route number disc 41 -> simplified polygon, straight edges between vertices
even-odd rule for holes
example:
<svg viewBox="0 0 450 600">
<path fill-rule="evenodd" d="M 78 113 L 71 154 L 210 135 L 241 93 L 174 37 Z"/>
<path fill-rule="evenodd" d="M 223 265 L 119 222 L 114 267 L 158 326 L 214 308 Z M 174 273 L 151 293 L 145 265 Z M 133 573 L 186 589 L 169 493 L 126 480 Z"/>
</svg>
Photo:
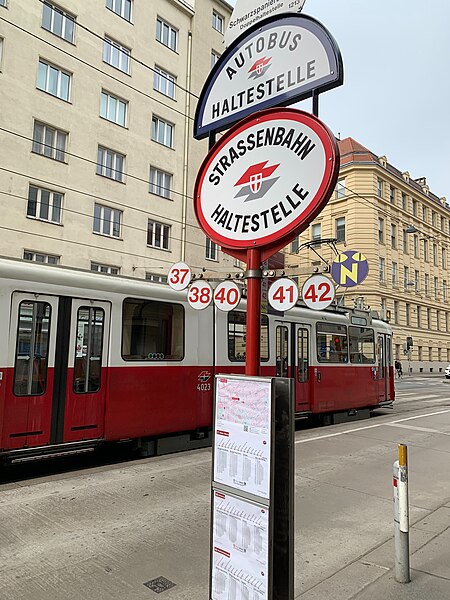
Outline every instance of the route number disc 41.
<svg viewBox="0 0 450 600">
<path fill-rule="evenodd" d="M 308 308 L 318 310 L 322 310 L 331 305 L 335 297 L 335 289 L 331 280 L 324 276 L 320 275 L 315 275 L 306 280 L 302 288 L 302 298 Z"/>
<path fill-rule="evenodd" d="M 186 289 L 190 283 L 191 279 L 191 271 L 189 266 L 186 263 L 180 262 L 173 265 L 170 269 L 168 275 L 168 282 L 170 287 L 175 290 L 180 291 Z"/>
<path fill-rule="evenodd" d="M 294 281 L 288 278 L 281 278 L 273 283 L 270 287 L 268 293 L 268 301 L 272 308 L 280 312 L 289 310 L 296 305 L 299 295 L 299 291 L 297 286 Z"/>
<path fill-rule="evenodd" d="M 213 298 L 213 292 L 211 287 L 208 282 L 199 280 L 194 282 L 188 289 L 188 301 L 191 307 L 197 310 L 201 310 L 207 308 L 210 304 Z"/>
<path fill-rule="evenodd" d="M 236 308 L 240 301 L 241 297 L 241 292 L 239 287 L 232 281 L 224 281 L 217 286 L 214 291 L 214 303 L 218 309 L 228 312 Z"/>
</svg>

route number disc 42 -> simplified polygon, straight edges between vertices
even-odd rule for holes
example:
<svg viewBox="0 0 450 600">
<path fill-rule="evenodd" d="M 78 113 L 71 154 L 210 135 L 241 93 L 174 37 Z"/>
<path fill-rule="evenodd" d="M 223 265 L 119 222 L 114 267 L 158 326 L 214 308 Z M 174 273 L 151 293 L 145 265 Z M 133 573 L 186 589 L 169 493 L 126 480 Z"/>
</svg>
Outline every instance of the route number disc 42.
<svg viewBox="0 0 450 600">
<path fill-rule="evenodd" d="M 210 304 L 213 298 L 213 292 L 211 287 L 208 282 L 199 280 L 194 282 L 188 289 L 188 301 L 191 307 L 197 310 L 201 310 L 207 308 Z"/>
<path fill-rule="evenodd" d="M 296 305 L 299 295 L 299 291 L 297 286 L 294 281 L 288 278 L 281 278 L 273 283 L 270 287 L 268 293 L 268 301 L 272 308 L 280 312 L 289 310 Z"/>
<path fill-rule="evenodd" d="M 214 291 L 214 303 L 218 309 L 228 312 L 236 308 L 240 301 L 241 297 L 241 292 L 239 287 L 232 281 L 224 281 L 217 286 Z"/>
<path fill-rule="evenodd" d="M 173 265 L 170 269 L 168 275 L 168 282 L 170 287 L 175 290 L 180 291 L 186 289 L 190 283 L 191 279 L 191 271 L 189 266 L 186 263 L 180 262 Z"/>
<path fill-rule="evenodd" d="M 318 310 L 322 310 L 331 305 L 335 297 L 335 289 L 331 280 L 324 276 L 320 275 L 315 275 L 306 280 L 302 288 L 302 298 L 308 308 Z"/>
</svg>

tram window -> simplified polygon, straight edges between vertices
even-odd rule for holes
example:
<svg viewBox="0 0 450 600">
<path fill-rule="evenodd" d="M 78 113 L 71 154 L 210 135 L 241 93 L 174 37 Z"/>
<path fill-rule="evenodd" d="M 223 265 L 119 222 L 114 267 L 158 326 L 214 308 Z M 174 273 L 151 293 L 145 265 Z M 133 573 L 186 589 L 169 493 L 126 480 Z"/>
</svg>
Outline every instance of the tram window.
<svg viewBox="0 0 450 600">
<path fill-rule="evenodd" d="M 232 311 L 228 313 L 228 356 L 230 361 L 244 362 L 246 358 L 246 313 L 238 311 Z M 267 315 L 261 315 L 261 335 L 260 339 L 261 361 L 269 361 L 269 344 L 268 321 Z"/>
<path fill-rule="evenodd" d="M 374 332 L 372 329 L 361 327 L 357 327 L 349 326 L 350 348 L 350 359 L 351 363 L 362 364 L 375 364 L 375 349 Z"/>
<path fill-rule="evenodd" d="M 298 329 L 297 351 L 298 353 L 298 382 L 303 383 L 308 381 L 309 352 L 308 349 L 308 329 Z"/>
<path fill-rule="evenodd" d="M 288 355 L 289 341 L 288 328 L 284 326 L 277 326 L 276 331 L 276 377 L 288 377 Z"/>
<path fill-rule="evenodd" d="M 346 326 L 339 324 L 318 322 L 316 327 L 317 339 L 317 353 L 319 362 L 328 363 L 348 363 L 348 340 Z"/>
<path fill-rule="evenodd" d="M 45 393 L 47 380 L 48 354 L 51 313 L 51 308 L 48 303 L 42 302 L 22 301 L 19 306 L 14 378 L 14 395 L 19 396 L 41 395 Z"/>
<path fill-rule="evenodd" d="M 181 305 L 154 301 L 135 299 L 125 299 L 123 304 L 122 331 L 122 358 L 127 361 L 140 361 L 144 360 L 151 361 L 181 361 L 184 357 L 184 337 L 185 323 L 184 310 Z"/>
<path fill-rule="evenodd" d="M 104 309 L 93 307 L 80 307 L 78 311 L 77 318 L 76 340 L 74 370 L 73 388 L 75 393 L 93 393 L 99 391 L 101 380 L 102 352 L 103 344 L 104 318 Z"/>
</svg>

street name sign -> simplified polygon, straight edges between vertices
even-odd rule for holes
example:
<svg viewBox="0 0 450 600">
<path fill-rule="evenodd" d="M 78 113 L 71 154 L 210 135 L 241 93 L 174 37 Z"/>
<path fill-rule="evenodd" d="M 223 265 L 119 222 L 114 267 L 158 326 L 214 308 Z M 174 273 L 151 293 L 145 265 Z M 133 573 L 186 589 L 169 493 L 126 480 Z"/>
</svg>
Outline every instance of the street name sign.
<svg viewBox="0 0 450 600">
<path fill-rule="evenodd" d="M 194 189 L 194 207 L 197 218 L 205 234 L 222 247 L 234 249 L 243 249 L 287 243 L 299 231 L 304 229 L 323 208 L 333 192 L 337 181 L 339 166 L 337 143 L 333 135 L 323 123 L 310 114 L 290 108 L 282 109 L 269 109 L 243 120 L 227 132 L 208 154 L 199 171 Z"/>
<path fill-rule="evenodd" d="M 212 131 L 220 131 L 256 111 L 275 106 L 285 106 L 343 84 L 343 65 L 339 49 L 334 39 L 324 26 L 312 17 L 291 13 L 266 19 L 249 29 L 226 50 L 213 68 L 201 92 L 194 120 L 194 137 L 198 139 L 205 137 Z"/>
<path fill-rule="evenodd" d="M 230 45 L 232 41 L 252 25 L 267 17 L 289 12 L 300 12 L 306 0 L 237 0 L 227 29 L 224 35 L 224 41 L 226 48 Z"/>
</svg>

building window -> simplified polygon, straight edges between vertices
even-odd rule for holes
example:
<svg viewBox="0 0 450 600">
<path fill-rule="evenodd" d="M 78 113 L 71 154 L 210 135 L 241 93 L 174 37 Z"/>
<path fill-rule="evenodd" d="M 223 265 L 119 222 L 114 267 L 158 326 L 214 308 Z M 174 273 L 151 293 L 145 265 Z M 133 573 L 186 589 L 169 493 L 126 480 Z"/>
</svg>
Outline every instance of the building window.
<svg viewBox="0 0 450 600">
<path fill-rule="evenodd" d="M 37 88 L 49 94 L 68 102 L 69 101 L 71 76 L 70 74 L 41 60 L 39 62 Z"/>
<path fill-rule="evenodd" d="M 0 0 L 0 6 L 6 7 L 6 0 Z"/>
<path fill-rule="evenodd" d="M 150 167 L 150 185 L 149 192 L 165 198 L 171 199 L 172 182 L 173 177 L 172 174 L 165 172 L 154 167 Z"/>
<path fill-rule="evenodd" d="M 441 348 L 438 348 L 438 361 L 441 362 L 442 358 L 442 352 Z"/>
<path fill-rule="evenodd" d="M 342 217 L 337 219 L 336 220 L 335 224 L 336 228 L 336 235 L 337 241 L 345 241 L 345 217 Z"/>
<path fill-rule="evenodd" d="M 429 360 L 431 363 L 433 359 L 433 349 L 434 348 L 430 347 L 428 348 Z"/>
<path fill-rule="evenodd" d="M 427 220 L 427 209 L 424 205 L 422 208 L 422 219 L 425 223 Z"/>
<path fill-rule="evenodd" d="M 130 66 L 130 59 L 131 51 L 114 40 L 109 38 L 105 38 L 103 46 L 103 61 L 108 64 L 125 73 L 129 74 Z"/>
<path fill-rule="evenodd" d="M 212 27 L 220 33 L 223 34 L 224 32 L 224 24 L 225 20 L 223 16 L 219 13 L 214 10 L 213 9 L 212 16 Z"/>
<path fill-rule="evenodd" d="M 430 331 L 431 328 L 431 309 L 429 308 L 426 309 L 427 313 L 427 326 Z"/>
<path fill-rule="evenodd" d="M 118 275 L 120 271 L 119 267 L 91 262 L 91 271 L 97 272 L 105 274 L 116 275 Z"/>
<path fill-rule="evenodd" d="M 168 250 L 169 248 L 170 230 L 170 226 L 156 221 L 148 220 L 147 245 L 152 247 L 157 248 Z"/>
<path fill-rule="evenodd" d="M 435 299 L 439 298 L 438 297 L 439 292 L 438 277 L 434 277 L 434 291 Z"/>
<path fill-rule="evenodd" d="M 443 280 L 442 288 L 443 294 L 443 300 L 446 301 L 447 299 L 447 281 L 445 280 Z"/>
<path fill-rule="evenodd" d="M 95 203 L 94 209 L 93 232 L 99 234 L 111 237 L 120 238 L 121 234 L 122 211 Z"/>
<path fill-rule="evenodd" d="M 403 191 L 401 194 L 402 204 L 402 208 L 403 210 L 407 210 L 407 197 L 405 193 Z"/>
<path fill-rule="evenodd" d="M 396 249 L 396 225 L 392 224 L 391 227 L 391 247 L 394 249 Z"/>
<path fill-rule="evenodd" d="M 409 250 L 408 245 L 408 234 L 407 234 L 405 229 L 403 229 L 403 252 L 407 255 Z"/>
<path fill-rule="evenodd" d="M 164 45 L 176 52 L 177 51 L 178 35 L 178 30 L 163 20 L 158 16 L 156 26 L 156 39 Z"/>
<path fill-rule="evenodd" d="M 380 218 L 378 220 L 378 239 L 379 243 L 384 243 L 384 219 Z"/>
<path fill-rule="evenodd" d="M 43 6 L 42 27 L 57 36 L 71 43 L 74 43 L 74 34 L 75 20 L 74 16 L 62 10 L 56 6 L 48 2 L 44 2 Z"/>
<path fill-rule="evenodd" d="M 420 305 L 417 305 L 417 327 L 420 328 L 421 328 L 421 309 Z"/>
<path fill-rule="evenodd" d="M 392 262 L 392 286 L 396 287 L 397 285 L 397 264 L 396 262 Z"/>
<path fill-rule="evenodd" d="M 424 288 L 425 294 L 429 295 L 429 274 L 425 274 L 424 283 Z"/>
<path fill-rule="evenodd" d="M 436 330 L 439 331 L 440 331 L 440 311 L 438 310 L 436 310 Z"/>
<path fill-rule="evenodd" d="M 167 122 L 159 118 L 154 116 L 152 119 L 152 140 L 171 148 L 173 147 L 173 141 L 174 125 Z"/>
<path fill-rule="evenodd" d="M 218 246 L 212 241 L 208 238 L 206 238 L 206 258 L 212 260 L 217 261 L 218 259 Z"/>
<path fill-rule="evenodd" d="M 415 270 L 414 275 L 414 280 L 415 292 L 417 293 L 419 290 L 419 271 L 417 270 Z"/>
<path fill-rule="evenodd" d="M 395 300 L 394 303 L 394 324 L 398 324 L 399 320 L 399 302 Z"/>
<path fill-rule="evenodd" d="M 211 69 L 217 63 L 220 58 L 221 55 L 217 52 L 213 50 L 211 50 Z"/>
<path fill-rule="evenodd" d="M 35 120 L 34 125 L 32 149 L 33 152 L 61 162 L 65 162 L 65 153 L 68 134 L 55 128 L 49 126 Z"/>
<path fill-rule="evenodd" d="M 431 211 L 431 223 L 433 227 L 436 227 L 436 215 L 435 211 Z"/>
<path fill-rule="evenodd" d="M 418 360 L 421 361 L 422 361 L 422 346 L 419 346 L 418 349 Z"/>
<path fill-rule="evenodd" d="M 345 184 L 345 178 L 342 178 L 338 180 L 336 188 L 336 199 L 344 198 L 345 196 L 346 185 Z"/>
<path fill-rule="evenodd" d="M 406 266 L 404 266 L 404 287 L 407 291 L 408 288 L 409 280 L 409 268 Z"/>
<path fill-rule="evenodd" d="M 448 312 L 445 312 L 445 331 L 448 332 L 449 330 L 449 325 L 448 320 L 449 322 L 448 316 Z"/>
<path fill-rule="evenodd" d="M 163 284 L 167 284 L 168 279 L 167 276 L 163 275 L 146 272 L 145 275 L 145 279 L 148 281 L 155 283 Z"/>
<path fill-rule="evenodd" d="M 321 224 L 319 223 L 315 224 L 313 224 L 311 228 L 312 240 L 320 240 L 321 238 Z"/>
<path fill-rule="evenodd" d="M 445 269 L 446 267 L 446 249 L 444 248 L 442 248 L 441 253 L 441 260 L 442 268 Z"/>
<path fill-rule="evenodd" d="M 24 250 L 23 257 L 24 260 L 43 263 L 50 264 L 58 264 L 60 260 L 60 256 L 47 254 L 28 250 Z"/>
<path fill-rule="evenodd" d="M 428 242 L 425 238 L 423 241 L 423 248 L 424 256 L 424 260 L 428 262 Z"/>
<path fill-rule="evenodd" d="M 1 36 L 0 39 L 0 73 L 2 69 L 2 62 L 3 50 L 4 40 Z"/>
<path fill-rule="evenodd" d="M 433 263 L 436 267 L 438 264 L 438 258 L 437 245 L 435 244 L 433 244 Z"/>
<path fill-rule="evenodd" d="M 133 0 L 106 0 L 106 7 L 121 17 L 131 23 L 132 17 L 132 4 Z"/>
<path fill-rule="evenodd" d="M 291 252 L 294 253 L 298 253 L 300 242 L 299 236 L 298 236 L 292 241 L 291 246 Z"/>
<path fill-rule="evenodd" d="M 30 185 L 29 189 L 27 209 L 27 216 L 36 219 L 46 221 L 51 223 L 60 224 L 62 216 L 62 210 L 63 194 L 46 189 L 40 188 Z"/>
<path fill-rule="evenodd" d="M 406 325 L 409 326 L 410 324 L 410 304 L 406 303 L 406 314 L 405 312 L 406 320 Z"/>
<path fill-rule="evenodd" d="M 154 82 L 153 86 L 155 90 L 175 100 L 175 95 L 176 77 L 156 66 L 154 68 Z"/>
<path fill-rule="evenodd" d="M 126 125 L 127 109 L 128 103 L 102 90 L 101 98 L 100 116 L 123 127 L 127 126 Z"/>
<path fill-rule="evenodd" d="M 413 216 L 417 216 L 417 208 L 418 204 L 417 200 L 412 199 L 412 208 Z"/>
<path fill-rule="evenodd" d="M 395 204 L 395 197 L 396 189 L 392 186 L 390 186 L 390 202 L 393 204 Z"/>
<path fill-rule="evenodd" d="M 414 257 L 417 258 L 419 257 L 419 246 L 418 241 L 419 243 L 418 236 L 416 235 L 414 235 L 413 240 L 414 253 Z"/>
<path fill-rule="evenodd" d="M 385 283 L 385 259 L 382 257 L 380 257 L 379 260 L 379 279 L 380 283 Z"/>
<path fill-rule="evenodd" d="M 383 196 L 383 182 L 381 179 L 377 179 L 377 193 L 378 197 L 382 198 Z"/>
<path fill-rule="evenodd" d="M 99 146 L 98 149 L 96 174 L 121 182 L 124 182 L 124 168 L 125 156 L 112 150 Z"/>
<path fill-rule="evenodd" d="M 441 227 L 441 231 L 444 232 L 445 230 L 445 219 L 442 215 L 440 219 Z"/>
</svg>

